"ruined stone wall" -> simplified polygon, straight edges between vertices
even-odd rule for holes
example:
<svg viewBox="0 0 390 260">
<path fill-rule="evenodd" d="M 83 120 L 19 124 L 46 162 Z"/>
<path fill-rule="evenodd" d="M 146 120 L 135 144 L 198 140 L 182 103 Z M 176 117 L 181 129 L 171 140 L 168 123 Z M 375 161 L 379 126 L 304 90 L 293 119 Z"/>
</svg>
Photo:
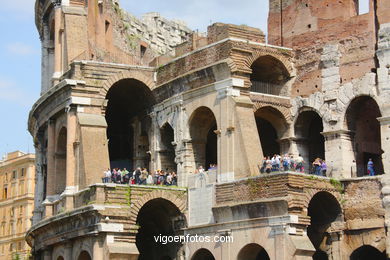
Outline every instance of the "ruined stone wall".
<svg viewBox="0 0 390 260">
<path fill-rule="evenodd" d="M 372 5 L 369 13 L 357 15 L 354 0 L 338 1 L 330 0 L 321 2 L 308 0 L 304 1 L 284 1 L 282 8 L 276 0 L 270 2 L 269 25 L 269 43 L 293 48 L 296 52 L 296 57 L 297 78 L 291 92 L 291 96 L 307 96 L 314 92 L 327 90 L 328 78 L 333 76 L 334 83 L 346 83 L 362 77 L 376 67 L 375 50 L 376 38 L 375 15 Z M 324 69 L 333 68 L 325 73 Z"/>
</svg>

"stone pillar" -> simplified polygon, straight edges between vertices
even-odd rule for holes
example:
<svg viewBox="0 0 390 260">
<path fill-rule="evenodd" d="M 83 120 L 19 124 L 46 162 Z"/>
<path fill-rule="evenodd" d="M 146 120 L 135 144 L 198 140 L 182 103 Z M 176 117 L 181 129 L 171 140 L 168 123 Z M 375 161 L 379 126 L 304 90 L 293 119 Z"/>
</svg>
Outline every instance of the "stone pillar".
<svg viewBox="0 0 390 260">
<path fill-rule="evenodd" d="M 62 31 L 61 27 L 62 17 L 61 3 L 57 0 L 54 4 L 54 19 L 55 23 L 54 34 L 55 34 L 54 39 L 54 70 L 53 79 L 54 83 L 58 83 L 58 81 L 62 74 Z"/>
<path fill-rule="evenodd" d="M 43 260 L 52 260 L 52 254 L 51 250 L 48 249 L 44 251 L 43 256 Z"/>
<path fill-rule="evenodd" d="M 379 120 L 381 127 L 381 147 L 384 152 L 382 155 L 382 160 L 385 174 L 390 174 L 390 117 L 382 117 L 377 119 Z"/>
<path fill-rule="evenodd" d="M 309 155 L 309 150 L 308 146 L 309 140 L 308 140 L 304 138 L 296 138 L 294 140 L 296 152 L 297 153 L 295 157 L 294 155 L 295 159 L 300 154 L 304 161 L 303 166 L 304 164 L 304 170 L 307 174 L 308 173 L 310 169 L 310 164 L 313 163 L 308 160 L 310 160 Z"/>
<path fill-rule="evenodd" d="M 358 177 L 353 175 L 357 173 L 356 172 L 356 162 L 354 165 L 353 161 L 355 158 L 352 141 L 353 136 L 353 132 L 345 130 L 339 130 L 337 131 L 323 132 L 322 134 L 325 138 L 325 156 L 328 168 L 327 175 L 328 177 L 345 178 Z"/>
<path fill-rule="evenodd" d="M 98 236 L 96 237 L 95 237 L 93 245 L 93 254 L 91 257 L 92 259 L 97 260 L 101 260 L 105 259 L 104 256 L 104 250 L 103 252 L 104 244 L 104 239 L 102 236 Z"/>
<path fill-rule="evenodd" d="M 73 251 L 73 246 L 71 242 L 65 244 L 64 257 L 63 255 L 64 259 L 72 259 Z"/>
<path fill-rule="evenodd" d="M 291 154 L 295 155 L 296 154 L 291 152 L 292 143 L 292 139 L 290 138 L 284 138 L 279 140 L 280 148 L 280 153 L 282 157 L 287 153 L 288 154 L 292 153 Z"/>
<path fill-rule="evenodd" d="M 34 205 L 35 205 L 33 213 L 32 223 L 33 225 L 37 223 L 41 220 L 43 216 L 43 212 L 42 203 L 45 198 L 44 197 L 44 178 L 43 174 L 44 174 L 43 168 L 44 160 L 44 155 L 43 153 L 41 140 L 38 136 L 38 141 L 35 145 L 36 166 L 35 181 L 35 188 Z M 27 184 L 28 188 L 30 185 Z"/>
<path fill-rule="evenodd" d="M 48 123 L 48 137 L 47 158 L 47 189 L 46 187 L 47 193 L 47 197 L 50 196 L 55 195 L 55 148 L 56 144 L 55 129 L 55 121 L 53 120 L 49 120 Z"/>
<path fill-rule="evenodd" d="M 77 190 L 77 184 L 75 181 L 76 171 L 75 173 L 76 167 L 76 160 L 75 155 L 74 146 L 76 142 L 76 133 L 77 121 L 76 112 L 73 107 L 69 107 L 67 114 L 67 132 L 66 155 L 66 186 L 65 190 L 62 194 L 66 197 L 65 206 L 66 209 L 73 209 L 73 200 L 72 196 Z"/>
</svg>

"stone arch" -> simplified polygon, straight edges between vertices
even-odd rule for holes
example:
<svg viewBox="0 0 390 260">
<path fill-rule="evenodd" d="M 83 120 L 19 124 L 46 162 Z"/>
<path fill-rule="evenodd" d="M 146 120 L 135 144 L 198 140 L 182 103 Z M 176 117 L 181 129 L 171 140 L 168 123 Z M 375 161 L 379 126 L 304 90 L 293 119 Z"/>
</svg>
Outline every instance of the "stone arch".
<svg viewBox="0 0 390 260">
<path fill-rule="evenodd" d="M 141 197 L 133 206 L 131 212 L 131 222 L 134 226 L 136 224 L 136 220 L 139 212 L 142 207 L 147 203 L 152 200 L 157 199 L 164 199 L 171 202 L 172 203 L 184 214 L 186 212 L 186 208 L 187 202 L 186 196 L 176 196 L 175 193 L 169 190 L 155 190 Z"/>
<path fill-rule="evenodd" d="M 385 260 L 387 259 L 386 254 L 384 250 L 381 251 L 377 248 L 370 245 L 364 245 L 354 250 L 350 256 L 350 260 L 370 259 L 381 260 Z"/>
<path fill-rule="evenodd" d="M 72 259 L 78 259 L 79 256 L 84 252 L 88 253 L 88 254 L 92 259 L 93 255 L 93 240 L 86 238 L 82 239 L 80 239 L 75 241 L 73 244 L 72 249 L 73 247 L 72 255 Z"/>
<path fill-rule="evenodd" d="M 332 193 L 325 191 L 319 191 L 312 197 L 308 205 L 307 210 L 307 215 L 310 216 L 310 224 L 307 228 L 307 234 L 310 240 L 317 251 L 324 251 L 323 245 L 329 236 L 330 235 L 326 232 L 333 222 L 338 221 L 342 221 L 342 209 L 340 204 L 336 197 Z"/>
<path fill-rule="evenodd" d="M 126 71 L 122 71 L 115 74 L 110 77 L 105 81 L 103 86 L 100 91 L 100 94 L 104 97 L 106 96 L 110 88 L 116 83 L 122 80 L 127 79 L 134 79 L 138 81 L 142 82 L 151 90 L 155 88 L 155 84 L 152 78 L 153 77 L 148 77 L 143 73 L 141 71 L 127 70 Z"/>
<path fill-rule="evenodd" d="M 346 109 L 343 109 L 342 117 L 341 117 L 343 121 L 343 126 L 346 130 L 347 126 L 346 124 L 347 110 L 349 106 L 355 101 L 360 98 L 371 98 L 377 105 L 381 115 L 383 115 L 383 112 L 381 107 L 381 103 L 378 97 L 377 96 L 370 93 L 361 93 L 356 95 L 355 95 L 349 99 L 347 103 L 344 104 L 344 108 Z"/>
<path fill-rule="evenodd" d="M 381 139 L 381 129 L 380 122 L 376 119 L 383 116 L 378 103 L 371 95 L 360 95 L 350 100 L 345 110 L 344 119 L 344 128 L 348 130 L 351 136 L 351 141 L 353 153 L 353 158 L 356 163 L 357 176 L 362 176 L 367 175 L 367 164 L 370 158 L 373 160 L 374 166 L 374 170 L 376 174 L 382 174 L 383 172 L 382 152 L 383 154 Z"/>
<path fill-rule="evenodd" d="M 340 201 L 341 197 L 340 193 L 337 191 L 330 189 L 332 188 L 327 189 L 326 188 L 322 189 L 309 189 L 305 190 L 304 196 L 303 199 L 303 205 L 302 203 L 303 208 L 307 209 L 309 205 L 310 202 L 315 195 L 320 192 L 326 192 L 330 194 L 336 198 L 336 200 Z"/>
<path fill-rule="evenodd" d="M 149 238 L 159 236 L 163 239 L 174 236 L 179 234 L 179 230 L 186 225 L 185 216 L 183 212 L 170 200 L 164 199 L 160 197 L 150 200 L 143 204 L 141 208 L 138 211 L 136 222 L 138 224 L 139 228 L 136 235 L 136 245 L 140 254 L 138 260 L 151 260 L 172 259 L 176 259 L 179 254 L 180 256 L 180 250 L 183 245 L 183 242 L 175 242 L 171 240 L 167 240 L 165 244 L 163 240 L 159 242 Z"/>
<path fill-rule="evenodd" d="M 154 95 L 148 86 L 143 82 L 133 78 L 126 78 L 115 82 L 110 88 L 107 93 L 106 98 L 108 100 L 105 112 L 105 117 L 107 124 L 107 132 L 108 148 L 111 168 L 123 168 L 132 169 L 136 167 L 141 167 L 150 168 L 151 154 L 147 152 L 150 150 L 150 137 L 152 126 L 152 120 L 149 112 L 151 111 L 156 102 Z"/>
<path fill-rule="evenodd" d="M 58 194 L 62 193 L 65 190 L 66 186 L 66 173 L 67 169 L 66 168 L 67 146 L 67 128 L 65 127 L 61 127 L 56 137 L 55 156 L 54 154 L 55 162 L 55 193 Z"/>
<path fill-rule="evenodd" d="M 85 250 L 81 251 L 77 259 L 80 260 L 92 260 L 91 256 L 89 252 Z"/>
<path fill-rule="evenodd" d="M 159 134 L 160 138 L 159 139 L 160 143 L 159 144 L 159 148 L 160 168 L 165 171 L 172 171 L 177 172 L 177 166 L 175 160 L 176 156 L 175 145 L 175 131 L 173 127 L 167 122 L 166 121 L 159 129 Z"/>
<path fill-rule="evenodd" d="M 253 108 L 254 112 L 258 111 L 260 109 L 264 108 L 269 107 L 273 109 L 282 115 L 288 125 L 289 122 L 291 122 L 292 118 L 291 114 L 290 109 L 286 107 L 278 106 L 267 104 L 263 102 L 253 102 L 254 104 Z"/>
<path fill-rule="evenodd" d="M 196 251 L 191 258 L 191 260 L 215 260 L 215 258 L 211 252 L 208 249 L 202 248 Z"/>
<path fill-rule="evenodd" d="M 324 125 L 323 118 L 313 109 L 301 109 L 294 123 L 294 137 L 295 135 L 298 151 L 304 160 L 304 164 L 307 173 L 312 165 L 311 163 L 317 158 L 325 159 L 325 139 L 322 133 L 324 130 Z"/>
<path fill-rule="evenodd" d="M 276 51 L 271 51 L 268 49 L 258 49 L 254 51 L 253 51 L 251 55 L 246 58 L 244 62 L 245 66 L 246 69 L 251 70 L 250 68 L 255 61 L 264 56 L 269 56 L 281 62 L 284 66 L 288 72 L 289 76 L 291 77 L 295 76 L 295 71 L 291 61 L 283 55 L 279 53 Z"/>
<path fill-rule="evenodd" d="M 239 260 L 270 260 L 270 258 L 266 250 L 261 246 L 255 243 L 251 243 L 244 246 L 239 252 L 236 259 Z"/>
<path fill-rule="evenodd" d="M 197 168 L 202 165 L 205 169 L 211 164 L 218 164 L 218 139 L 217 135 L 218 123 L 215 114 L 209 107 L 205 106 L 200 106 L 194 110 L 189 118 L 188 123 L 188 127 L 191 140 L 191 144 L 192 154 L 194 159 L 194 163 L 193 167 Z"/>
</svg>

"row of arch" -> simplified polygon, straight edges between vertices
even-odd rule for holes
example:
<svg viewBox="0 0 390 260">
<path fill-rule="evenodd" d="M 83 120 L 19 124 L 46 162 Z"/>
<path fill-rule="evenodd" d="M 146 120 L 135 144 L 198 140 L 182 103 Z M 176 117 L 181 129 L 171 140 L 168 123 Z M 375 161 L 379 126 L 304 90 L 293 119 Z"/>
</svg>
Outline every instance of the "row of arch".
<svg viewBox="0 0 390 260">
<path fill-rule="evenodd" d="M 82 251 L 79 255 L 77 259 L 78 260 L 92 260 L 91 256 L 90 255 L 87 251 Z M 59 260 L 64 260 L 64 257 L 60 256 L 56 259 Z"/>
<path fill-rule="evenodd" d="M 109 142 L 109 151 L 111 167 L 130 168 L 141 166 L 149 168 L 150 159 L 150 130 L 152 123 L 149 114 L 156 101 L 150 89 L 143 83 L 134 79 L 125 79 L 119 81 L 112 86 L 107 93 L 108 104 L 106 112 L 106 119 L 108 124 L 107 135 Z M 346 111 L 345 126 L 351 134 L 353 151 L 357 167 L 357 175 L 362 176 L 367 174 L 365 166 L 371 157 L 379 172 L 383 172 L 381 157 L 382 152 L 381 148 L 380 125 L 377 119 L 381 114 L 378 106 L 374 99 L 368 96 L 362 96 L 353 99 Z M 195 164 L 206 166 L 213 163 L 217 163 L 217 138 L 214 132 L 217 128 L 217 121 L 212 111 L 206 107 L 200 107 L 190 116 L 189 125 Z M 322 133 L 324 129 L 322 118 L 314 109 L 301 110 L 294 123 L 295 138 L 299 144 L 298 149 L 307 163 L 311 162 L 317 157 L 325 159 L 325 139 Z M 281 154 L 280 140 L 289 135 L 288 131 L 290 127 L 285 117 L 277 109 L 270 107 L 263 107 L 254 112 L 258 131 L 264 155 Z M 167 123 L 160 129 L 161 143 L 160 152 L 163 169 L 168 168 L 175 169 L 174 129 Z"/>
<path fill-rule="evenodd" d="M 253 243 L 252 243 L 243 247 L 239 252 L 237 256 L 237 260 L 270 260 L 270 258 L 267 252 L 264 248 L 257 244 Z M 215 258 L 211 252 L 208 249 L 202 248 L 198 250 L 197 250 L 192 257 L 191 260 L 215 260 Z"/>
<path fill-rule="evenodd" d="M 345 126 L 346 131 L 350 137 L 353 156 L 356 166 L 356 177 L 360 176 L 367 175 L 367 171 L 366 166 L 369 159 L 373 160 L 377 173 L 383 173 L 383 164 L 381 158 L 383 151 L 381 147 L 381 137 L 380 124 L 377 118 L 381 117 L 381 113 L 378 105 L 372 97 L 366 96 L 361 96 L 352 100 L 345 113 Z M 293 126 L 295 140 L 297 143 L 298 151 L 307 163 L 313 162 L 315 158 L 319 158 L 326 159 L 325 146 L 325 139 L 323 133 L 324 129 L 323 120 L 317 111 L 309 108 L 304 108 L 297 116 Z M 271 107 L 265 107 L 258 109 L 255 113 L 256 121 L 263 152 L 266 155 L 281 154 L 281 149 L 280 140 L 288 135 L 289 126 L 283 114 Z"/>
</svg>

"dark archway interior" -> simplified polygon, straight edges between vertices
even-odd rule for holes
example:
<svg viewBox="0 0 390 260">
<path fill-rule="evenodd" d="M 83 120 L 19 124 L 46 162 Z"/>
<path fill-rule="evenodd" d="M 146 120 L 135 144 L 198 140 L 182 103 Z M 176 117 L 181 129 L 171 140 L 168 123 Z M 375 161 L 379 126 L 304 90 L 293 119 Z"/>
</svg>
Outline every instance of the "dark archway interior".
<svg viewBox="0 0 390 260">
<path fill-rule="evenodd" d="M 168 236 L 181 235 L 177 233 L 181 227 L 176 223 L 181 223 L 184 218 L 178 208 L 172 203 L 164 199 L 155 199 L 146 203 L 140 210 L 137 217 L 137 223 L 140 227 L 136 237 L 136 244 L 140 253 L 139 260 L 160 260 L 163 256 L 166 259 L 176 259 L 178 251 L 182 245 L 181 243 L 170 242 L 164 243 L 155 241 L 155 237 L 162 236 Z"/>
<path fill-rule="evenodd" d="M 143 83 L 134 79 L 125 79 L 119 81 L 112 86 L 108 92 L 106 98 L 108 101 L 106 112 L 106 120 L 108 125 L 107 130 L 107 137 L 109 141 L 109 154 L 112 169 L 113 167 L 133 169 L 133 159 L 136 153 L 134 144 L 135 142 L 144 150 L 148 151 L 147 143 L 147 137 L 149 124 L 147 123 L 149 121 L 148 113 L 155 102 L 151 90 Z M 134 126 L 137 122 L 141 129 L 135 132 Z M 136 156 L 143 156 L 147 157 L 147 153 Z"/>
<path fill-rule="evenodd" d="M 256 117 L 256 121 L 258 132 L 260 139 L 262 149 L 264 156 L 271 156 L 271 157 L 275 154 L 280 154 L 280 147 L 278 142 L 278 138 L 276 130 L 270 122 L 260 117 Z"/>
<path fill-rule="evenodd" d="M 174 142 L 174 131 L 170 124 L 166 123 L 160 130 L 161 140 L 161 148 L 160 152 L 161 156 L 161 167 L 163 170 L 172 171 L 177 171 L 177 167 L 175 161 L 175 149 L 172 143 Z"/>
<path fill-rule="evenodd" d="M 270 258 L 268 254 L 264 248 L 257 244 L 249 244 L 240 250 L 240 251 L 238 255 L 237 260 L 270 260 Z"/>
<path fill-rule="evenodd" d="M 321 245 L 327 235 L 326 230 L 330 227 L 331 223 L 341 218 L 341 209 L 340 205 L 335 197 L 331 194 L 327 192 L 320 192 L 314 195 L 309 204 L 308 209 L 308 214 L 311 218 L 311 222 L 309 227 L 307 229 L 307 234 L 310 239 L 316 250 L 320 250 Z M 322 259 L 321 257 L 317 259 Z M 318 253 L 319 255 L 322 253 Z"/>
<path fill-rule="evenodd" d="M 64 126 L 60 131 L 58 135 L 57 146 L 56 150 L 55 163 L 55 175 L 56 173 L 55 180 L 56 194 L 60 194 L 61 193 L 65 190 L 66 186 L 66 165 L 67 143 L 67 130 Z"/>
<path fill-rule="evenodd" d="M 323 132 L 323 124 L 322 119 L 316 112 L 312 111 L 305 111 L 300 113 L 296 121 L 295 126 L 295 133 L 296 137 L 302 139 L 303 143 L 299 152 L 301 153 L 306 163 L 310 164 L 317 158 L 325 159 L 325 141 L 324 136 L 320 133 Z"/>
<path fill-rule="evenodd" d="M 217 126 L 215 123 L 210 129 L 208 132 L 207 136 L 206 151 L 206 164 L 205 162 L 206 169 L 212 164 L 217 164 L 217 136 L 214 131 L 217 130 Z"/>
<path fill-rule="evenodd" d="M 254 92 L 264 93 L 268 94 L 279 95 L 284 84 L 289 78 L 289 74 L 283 63 L 271 56 L 267 55 L 259 58 L 251 65 L 252 73 L 250 79 L 252 83 L 251 91 Z"/>
<path fill-rule="evenodd" d="M 360 176 L 367 175 L 367 164 L 369 159 L 372 158 L 376 174 L 383 174 L 383 165 L 381 157 L 383 152 L 381 148 L 381 141 L 380 124 L 377 118 L 382 116 L 375 100 L 367 96 L 363 96 L 357 98 L 352 101 L 346 112 L 346 117 L 348 130 L 352 131 L 353 141 L 353 146 L 357 168 L 357 175 Z"/>
<path fill-rule="evenodd" d="M 385 260 L 387 259 L 386 254 L 385 252 L 381 252 L 377 249 L 371 246 L 367 245 L 360 247 L 353 252 L 350 257 L 350 260 L 374 260 Z"/>
<path fill-rule="evenodd" d="M 209 250 L 203 248 L 196 251 L 196 252 L 191 259 L 192 260 L 215 260 L 214 256 L 212 254 Z"/>
<path fill-rule="evenodd" d="M 92 259 L 89 254 L 88 252 L 84 251 L 82 251 L 79 256 L 78 259 L 79 260 L 92 260 Z"/>
<path fill-rule="evenodd" d="M 191 117 L 189 125 L 190 125 L 190 133 L 192 141 L 192 149 L 193 149 L 196 167 L 202 166 L 207 169 L 210 164 L 217 164 L 217 136 L 214 131 L 217 130 L 217 125 L 215 117 L 213 113 L 209 108 L 205 107 L 200 107 L 195 111 Z"/>
<path fill-rule="evenodd" d="M 312 260 L 327 260 L 329 259 L 327 254 L 323 251 L 319 250 L 317 250 L 314 254 L 312 258 L 314 259 Z"/>
</svg>

